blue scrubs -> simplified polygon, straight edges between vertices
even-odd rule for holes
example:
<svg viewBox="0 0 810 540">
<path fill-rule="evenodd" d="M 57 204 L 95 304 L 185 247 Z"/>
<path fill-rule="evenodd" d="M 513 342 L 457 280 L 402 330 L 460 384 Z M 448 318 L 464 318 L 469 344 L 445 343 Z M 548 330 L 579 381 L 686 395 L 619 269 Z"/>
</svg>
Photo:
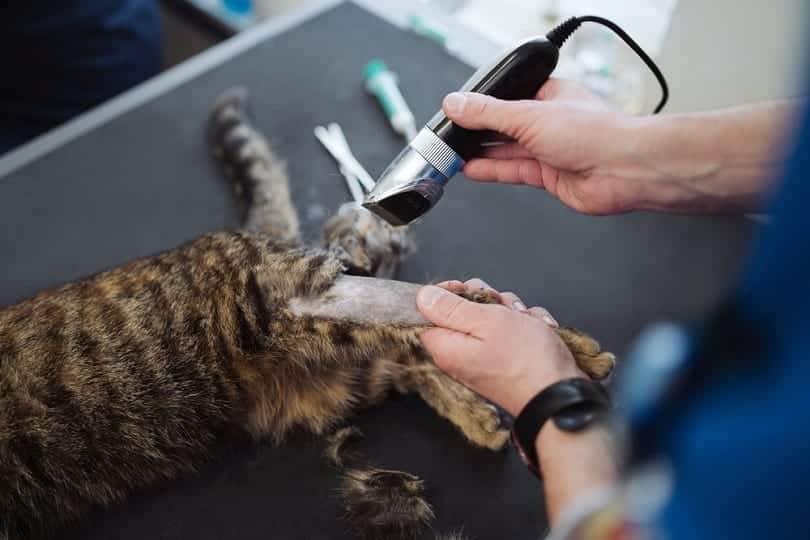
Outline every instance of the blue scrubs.
<svg viewBox="0 0 810 540">
<path fill-rule="evenodd" d="M 810 514 L 807 501 L 810 490 L 810 210 L 810 114 L 805 114 L 797 145 L 772 207 L 772 224 L 763 228 L 736 297 L 741 315 L 759 335 L 760 351 L 727 356 L 731 366 L 704 384 L 698 393 L 685 400 L 678 419 L 663 441 L 676 471 L 675 493 L 663 516 L 662 528 L 672 540 L 810 539 Z"/>
<path fill-rule="evenodd" d="M 0 18 L 0 154 L 139 83 L 158 73 L 162 65 L 158 0 L 23 0 L 4 4 Z"/>
</svg>

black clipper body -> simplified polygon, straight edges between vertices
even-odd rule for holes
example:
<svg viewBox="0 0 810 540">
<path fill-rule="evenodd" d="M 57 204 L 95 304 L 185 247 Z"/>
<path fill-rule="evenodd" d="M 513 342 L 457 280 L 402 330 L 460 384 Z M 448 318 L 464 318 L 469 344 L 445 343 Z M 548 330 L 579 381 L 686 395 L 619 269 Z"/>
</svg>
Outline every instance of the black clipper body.
<svg viewBox="0 0 810 540">
<path fill-rule="evenodd" d="M 491 132 L 465 129 L 451 122 L 440 110 L 386 169 L 373 189 L 365 199 L 364 206 L 393 225 L 407 225 L 422 216 L 436 204 L 443 194 L 445 184 L 463 167 L 464 163 L 481 152 L 483 143 L 496 138 Z M 556 67 L 559 56 L 559 47 L 545 38 L 537 37 L 526 41 L 505 53 L 493 63 L 477 71 L 462 87 L 460 91 L 481 93 L 505 100 L 529 99 L 534 97 Z"/>
</svg>

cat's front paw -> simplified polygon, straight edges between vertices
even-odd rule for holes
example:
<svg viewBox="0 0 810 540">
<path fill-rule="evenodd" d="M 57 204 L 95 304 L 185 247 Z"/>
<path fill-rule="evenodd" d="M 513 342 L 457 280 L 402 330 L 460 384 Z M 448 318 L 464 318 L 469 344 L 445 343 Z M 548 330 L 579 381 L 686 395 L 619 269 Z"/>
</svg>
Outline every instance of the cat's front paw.
<svg viewBox="0 0 810 540">
<path fill-rule="evenodd" d="M 393 227 L 377 216 L 355 203 L 346 203 L 340 207 L 338 213 L 326 222 L 323 230 L 325 247 L 334 253 L 344 264 L 350 274 L 384 277 L 388 278 L 392 277 L 401 261 L 416 249 L 406 227 Z"/>
<path fill-rule="evenodd" d="M 572 328 L 561 327 L 556 329 L 559 336 L 571 352 L 579 368 L 583 370 L 589 377 L 595 380 L 602 380 L 608 377 L 613 371 L 616 364 L 615 356 L 610 352 L 602 351 L 600 344 L 590 336 Z"/>
<path fill-rule="evenodd" d="M 370 540 L 418 538 L 426 529 L 434 516 L 433 510 L 424 498 L 425 490 L 423 481 L 415 476 L 404 472 L 371 468 L 369 469 L 350 469 L 343 476 L 340 493 L 346 513 L 345 518 L 358 537 Z"/>
<path fill-rule="evenodd" d="M 505 413 L 493 405 L 480 398 L 480 402 L 471 405 L 469 411 L 457 425 L 468 440 L 477 446 L 495 451 L 499 451 L 506 447 L 510 439 L 510 433 Z"/>
</svg>

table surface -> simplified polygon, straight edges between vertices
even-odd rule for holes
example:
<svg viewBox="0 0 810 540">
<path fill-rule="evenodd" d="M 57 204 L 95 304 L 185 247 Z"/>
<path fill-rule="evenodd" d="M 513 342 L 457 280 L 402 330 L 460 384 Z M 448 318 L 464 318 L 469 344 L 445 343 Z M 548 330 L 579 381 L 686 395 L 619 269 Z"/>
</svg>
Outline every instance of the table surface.
<svg viewBox="0 0 810 540">
<path fill-rule="evenodd" d="M 314 239 L 325 217 L 349 197 L 335 166 L 311 133 L 316 124 L 340 122 L 357 155 L 373 175 L 379 173 L 401 147 L 372 98 L 362 90 L 361 69 L 370 58 L 381 57 L 399 74 L 402 89 L 420 122 L 430 118 L 444 93 L 460 86 L 473 70 L 431 42 L 394 27 L 355 3 L 327 3 L 259 25 L 0 160 L 0 307 L 45 288 L 169 248 L 210 230 L 236 227 L 239 218 L 229 188 L 209 159 L 202 136 L 207 110 L 218 94 L 232 85 L 246 85 L 253 93 L 256 122 L 288 162 L 293 194 L 306 234 Z M 664 319 L 691 320 L 710 309 L 731 285 L 754 227 L 742 218 L 666 216 L 642 213 L 603 218 L 576 215 L 539 191 L 505 186 L 473 184 L 457 177 L 440 204 L 416 229 L 420 251 L 402 267 L 399 278 L 415 281 L 482 276 L 494 286 L 517 291 L 530 303 L 546 305 L 560 321 L 589 331 L 618 353 L 647 322 Z M 278 449 L 268 444 L 224 449 L 224 457 L 196 478 L 179 481 L 135 497 L 130 503 L 100 514 L 69 538 L 163 539 L 344 538 L 334 491 L 337 477 L 321 462 L 319 441 L 301 432 Z M 415 398 L 398 396 L 359 416 L 367 451 L 380 466 L 405 469 L 427 479 L 438 531 L 465 530 L 471 538 L 537 538 L 545 528 L 539 487 L 512 452 L 496 454 L 468 447 L 452 427 Z"/>
</svg>

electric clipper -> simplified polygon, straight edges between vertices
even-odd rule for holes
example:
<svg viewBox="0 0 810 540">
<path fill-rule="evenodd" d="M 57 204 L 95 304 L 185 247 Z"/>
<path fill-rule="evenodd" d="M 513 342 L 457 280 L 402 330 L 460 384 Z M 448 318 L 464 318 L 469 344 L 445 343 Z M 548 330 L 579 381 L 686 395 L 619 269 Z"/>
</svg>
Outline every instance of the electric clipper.
<svg viewBox="0 0 810 540">
<path fill-rule="evenodd" d="M 364 206 L 393 225 L 407 225 L 423 215 L 435 205 L 442 196 L 445 184 L 461 169 L 465 162 L 481 151 L 481 143 L 494 138 L 491 132 L 469 130 L 453 124 L 440 109 L 385 170 L 365 200 Z M 508 52 L 491 65 L 479 70 L 464 84 L 461 90 L 486 94 L 502 99 L 516 100 L 533 97 L 555 68 L 559 54 L 558 47 L 542 37 L 524 42 Z"/>
</svg>

